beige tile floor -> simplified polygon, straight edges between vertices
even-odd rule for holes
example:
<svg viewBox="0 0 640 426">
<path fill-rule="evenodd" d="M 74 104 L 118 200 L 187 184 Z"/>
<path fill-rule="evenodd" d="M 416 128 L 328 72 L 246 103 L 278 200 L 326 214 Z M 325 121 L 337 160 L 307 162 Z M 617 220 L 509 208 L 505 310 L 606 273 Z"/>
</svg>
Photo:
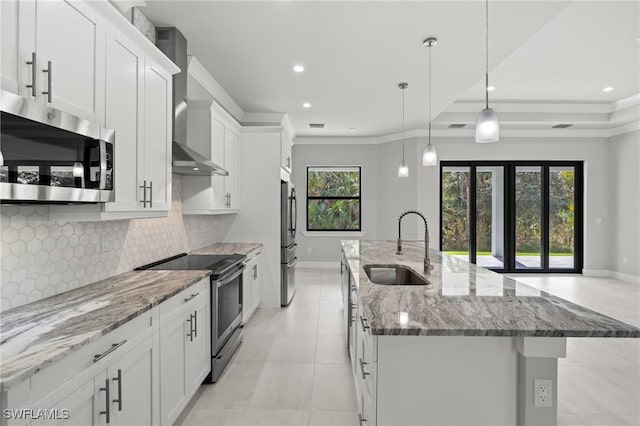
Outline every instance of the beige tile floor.
<svg viewBox="0 0 640 426">
<path fill-rule="evenodd" d="M 182 425 L 269 425 L 325 425 L 329 426 L 358 425 L 354 385 L 350 372 L 342 325 L 342 311 L 339 272 L 331 270 L 298 268 L 296 296 L 287 309 L 258 309 L 248 324 L 243 344 L 219 382 L 213 385 L 203 385 L 198 394 L 182 416 Z M 559 360 L 558 426 L 640 426 L 640 339 L 595 339 L 568 339 L 567 358 Z M 555 276 L 521 276 L 517 279 L 530 285 L 632 324 L 640 326 L 640 285 L 625 283 L 617 280 L 569 275 Z"/>
</svg>

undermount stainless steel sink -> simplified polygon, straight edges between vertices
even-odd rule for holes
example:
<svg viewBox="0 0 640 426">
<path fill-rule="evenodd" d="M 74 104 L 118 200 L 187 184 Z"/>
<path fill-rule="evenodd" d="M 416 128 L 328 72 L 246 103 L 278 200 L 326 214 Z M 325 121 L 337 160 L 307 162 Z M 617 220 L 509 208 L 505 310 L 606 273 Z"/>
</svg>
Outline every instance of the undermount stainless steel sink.
<svg viewBox="0 0 640 426">
<path fill-rule="evenodd" d="M 400 265 L 380 265 L 372 264 L 370 265 L 363 265 L 363 268 L 372 283 L 376 284 L 387 285 L 430 285 L 430 282 L 418 275 L 406 266 Z"/>
</svg>

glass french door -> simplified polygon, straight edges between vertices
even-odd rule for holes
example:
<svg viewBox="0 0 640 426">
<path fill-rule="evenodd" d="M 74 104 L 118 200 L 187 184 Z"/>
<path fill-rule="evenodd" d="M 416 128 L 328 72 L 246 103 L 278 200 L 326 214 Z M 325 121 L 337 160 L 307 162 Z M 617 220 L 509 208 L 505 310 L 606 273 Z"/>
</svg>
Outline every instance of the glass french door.
<svg viewBox="0 0 640 426">
<path fill-rule="evenodd" d="M 441 162 L 441 250 L 487 268 L 502 272 L 580 272 L 582 268 L 582 162 L 534 162 L 516 161 L 510 162 L 484 161 L 480 162 Z"/>
</svg>

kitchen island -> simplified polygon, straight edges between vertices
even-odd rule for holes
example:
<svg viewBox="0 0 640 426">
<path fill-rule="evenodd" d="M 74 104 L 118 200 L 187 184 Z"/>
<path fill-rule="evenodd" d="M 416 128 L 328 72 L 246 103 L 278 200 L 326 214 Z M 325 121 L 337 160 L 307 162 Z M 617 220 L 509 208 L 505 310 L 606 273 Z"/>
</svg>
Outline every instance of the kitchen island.
<svg viewBox="0 0 640 426">
<path fill-rule="evenodd" d="M 343 240 L 342 244 L 343 256 L 343 288 L 348 323 L 348 339 L 357 390 L 360 415 L 364 425 L 555 425 L 557 421 L 557 359 L 566 356 L 566 337 L 640 337 L 640 330 L 634 327 L 459 259 L 430 250 L 432 270 L 427 276 L 423 272 L 424 244 L 404 243 L 402 255 L 396 255 L 396 242 Z M 430 285 L 389 285 L 373 284 L 362 266 L 371 265 L 403 265 L 429 281 Z"/>
</svg>

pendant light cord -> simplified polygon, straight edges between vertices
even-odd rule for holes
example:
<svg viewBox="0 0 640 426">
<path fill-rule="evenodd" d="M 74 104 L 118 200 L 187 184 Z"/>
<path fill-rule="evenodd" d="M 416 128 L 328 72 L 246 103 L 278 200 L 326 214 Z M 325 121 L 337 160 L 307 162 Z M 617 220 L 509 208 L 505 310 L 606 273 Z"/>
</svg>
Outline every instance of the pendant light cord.
<svg viewBox="0 0 640 426">
<path fill-rule="evenodd" d="M 485 51 L 486 55 L 485 79 L 485 97 L 486 101 L 485 108 L 487 109 L 489 108 L 488 95 L 488 89 L 489 85 L 488 74 L 489 52 L 488 50 L 489 48 L 489 18 L 488 5 L 490 1 L 486 0 L 485 6 L 486 17 L 485 21 L 486 25 L 486 38 L 485 36 L 486 47 Z"/>
<path fill-rule="evenodd" d="M 429 72 L 428 79 L 428 90 L 429 94 L 428 105 L 428 145 L 431 146 L 431 73 L 432 75 L 431 66 L 431 52 L 432 44 L 429 44 L 428 49 L 429 54 L 428 55 L 428 74 Z"/>
<path fill-rule="evenodd" d="M 404 164 L 405 158 L 404 144 L 405 140 L 405 91 L 406 85 L 400 88 L 402 88 L 402 142 L 403 140 L 402 149 L 402 160 Z"/>
</svg>

